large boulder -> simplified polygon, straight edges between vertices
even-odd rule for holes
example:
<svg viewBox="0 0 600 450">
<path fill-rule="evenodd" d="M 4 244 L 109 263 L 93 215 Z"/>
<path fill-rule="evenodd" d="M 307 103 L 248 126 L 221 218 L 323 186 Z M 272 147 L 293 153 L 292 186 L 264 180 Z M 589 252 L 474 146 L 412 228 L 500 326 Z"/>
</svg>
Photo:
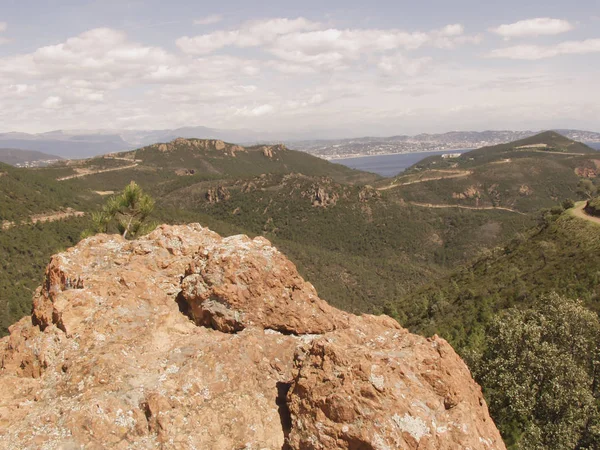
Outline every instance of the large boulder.
<svg viewBox="0 0 600 450">
<path fill-rule="evenodd" d="M 10 335 L 0 340 L 0 448 L 121 449 L 175 448 L 180 449 L 351 449 L 436 448 L 504 449 L 500 436 L 490 417 L 480 390 L 461 359 L 443 339 L 413 336 L 388 317 L 355 316 L 332 308 L 319 298 L 313 286 L 301 279 L 294 265 L 262 238 L 250 239 L 244 236 L 224 238 L 198 225 L 162 226 L 141 240 L 127 241 L 118 236 L 100 235 L 84 240 L 75 247 L 53 257 L 47 269 L 45 281 L 35 294 L 33 314 L 10 327 Z"/>
</svg>

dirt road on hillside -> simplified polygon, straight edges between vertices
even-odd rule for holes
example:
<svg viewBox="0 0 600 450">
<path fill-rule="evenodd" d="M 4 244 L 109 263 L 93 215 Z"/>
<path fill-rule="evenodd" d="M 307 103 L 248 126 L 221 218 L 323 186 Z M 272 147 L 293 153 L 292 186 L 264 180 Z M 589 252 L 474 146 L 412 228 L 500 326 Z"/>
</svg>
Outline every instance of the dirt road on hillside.
<svg viewBox="0 0 600 450">
<path fill-rule="evenodd" d="M 388 190 L 397 187 L 404 186 L 426 182 L 439 180 L 446 179 L 458 178 L 468 176 L 472 174 L 472 171 L 453 171 L 448 173 L 448 175 L 443 175 L 434 177 L 418 179 L 417 180 L 401 183 L 394 183 L 388 186 L 378 188 L 379 191 Z"/>
<path fill-rule="evenodd" d="M 477 207 L 460 205 L 450 204 L 436 204 L 413 202 L 406 202 L 409 204 L 415 206 L 430 208 L 454 208 L 474 210 L 501 210 L 516 213 L 522 215 L 526 215 L 526 214 L 516 210 L 504 207 L 495 207 L 491 206 L 485 207 Z"/>
<path fill-rule="evenodd" d="M 114 168 L 98 170 L 78 169 L 74 169 L 80 171 L 77 174 L 59 178 L 58 177 L 57 181 L 63 181 L 71 179 L 79 178 L 91 175 L 109 172 L 123 170 L 133 168 L 138 166 L 138 162 L 130 165 Z"/>
<path fill-rule="evenodd" d="M 576 217 L 589 221 L 600 225 L 600 218 L 592 216 L 586 213 L 584 209 L 586 202 L 585 201 L 581 202 L 577 202 L 576 206 L 570 210 L 571 214 L 575 216 Z"/>
<path fill-rule="evenodd" d="M 30 216 L 31 222 L 35 224 L 39 222 L 43 223 L 48 222 L 52 222 L 69 218 L 74 217 L 81 217 L 85 215 L 85 213 L 81 211 L 76 211 L 71 208 L 67 208 L 65 211 L 55 212 L 53 213 L 41 214 Z M 21 222 L 17 224 L 14 222 L 6 221 L 2 221 L 1 227 L 4 231 L 18 225 L 22 225 L 27 222 Z"/>
</svg>

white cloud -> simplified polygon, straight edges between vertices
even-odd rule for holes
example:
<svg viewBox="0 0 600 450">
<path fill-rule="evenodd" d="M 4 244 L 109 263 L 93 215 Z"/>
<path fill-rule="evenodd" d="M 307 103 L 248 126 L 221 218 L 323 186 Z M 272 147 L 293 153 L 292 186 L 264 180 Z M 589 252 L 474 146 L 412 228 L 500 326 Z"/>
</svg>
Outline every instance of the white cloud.
<svg viewBox="0 0 600 450">
<path fill-rule="evenodd" d="M 214 15 L 210 15 L 194 20 L 194 24 L 197 25 L 209 25 L 218 23 L 222 21 L 223 20 L 223 16 L 219 14 L 212 14 Z"/>
<path fill-rule="evenodd" d="M 296 99 L 288 101 L 284 105 L 286 110 L 300 109 L 304 108 L 317 106 L 323 104 L 326 100 L 324 95 L 320 93 L 314 93 L 307 98 L 303 99 Z"/>
<path fill-rule="evenodd" d="M 428 57 L 425 57 L 413 59 L 408 58 L 401 54 L 382 57 L 378 65 L 379 70 L 386 75 L 395 76 L 402 74 L 413 77 L 422 73 L 426 67 L 432 62 L 432 58 Z"/>
<path fill-rule="evenodd" d="M 273 60 L 266 62 L 267 66 L 284 74 L 293 75 L 305 75 L 317 73 L 315 69 L 307 65 L 291 63 Z"/>
<path fill-rule="evenodd" d="M 276 110 L 272 105 L 268 104 L 264 104 L 252 108 L 246 107 L 236 109 L 234 114 L 238 116 L 253 117 L 257 117 L 267 115 L 272 113 Z"/>
<path fill-rule="evenodd" d="M 187 53 L 197 55 L 204 55 L 225 47 L 234 46 L 243 48 L 260 46 L 271 41 L 280 35 L 286 34 L 303 30 L 310 30 L 318 28 L 319 24 L 307 20 L 303 18 L 292 19 L 282 18 L 245 22 L 240 29 L 228 31 L 216 31 L 212 33 L 190 37 L 185 36 L 178 39 L 176 43 L 181 50 Z"/>
<path fill-rule="evenodd" d="M 142 80 L 157 81 L 169 78 L 186 76 L 185 69 L 179 67 L 177 58 L 159 47 L 150 47 L 131 42 L 123 32 L 106 28 L 91 30 L 58 44 L 42 47 L 30 53 L 0 59 L 0 76 L 12 77 L 17 80 L 28 78 L 43 83 L 59 82 L 63 85 L 67 86 L 76 80 L 84 80 L 98 89 L 113 89 L 132 83 L 138 83 Z"/>
<path fill-rule="evenodd" d="M 318 70 L 343 70 L 362 58 L 369 57 L 377 53 L 397 52 L 399 50 L 411 51 L 427 46 L 442 48 L 452 48 L 465 43 L 479 43 L 482 37 L 464 35 L 464 27 L 459 24 L 452 24 L 441 29 L 428 32 L 409 32 L 393 29 L 346 29 L 342 30 L 333 28 L 315 31 L 288 33 L 277 38 L 266 50 L 278 58 L 291 64 L 308 65 Z"/>
<path fill-rule="evenodd" d="M 205 55 L 227 47 L 259 47 L 283 61 L 278 67 L 284 73 L 307 72 L 299 69 L 300 65 L 308 65 L 317 70 L 340 70 L 369 53 L 403 50 L 414 50 L 427 45 L 440 48 L 453 48 L 458 45 L 481 42 L 481 35 L 469 36 L 464 34 L 464 27 L 460 24 L 451 24 L 440 29 L 427 32 L 410 32 L 394 29 L 346 29 L 328 28 L 317 22 L 313 22 L 303 18 L 291 19 L 278 18 L 244 23 L 240 28 L 227 31 L 221 30 L 193 37 L 183 37 L 177 40 L 178 47 L 186 53 L 196 55 Z"/>
<path fill-rule="evenodd" d="M 29 86 L 25 84 L 15 84 L 17 85 L 13 85 L 9 86 L 9 89 L 13 91 L 15 94 L 19 95 L 24 94 L 28 92 L 34 91 L 36 90 L 35 86 L 33 87 Z"/>
<path fill-rule="evenodd" d="M 546 35 L 557 35 L 571 30 L 575 27 L 569 22 L 561 19 L 543 18 L 535 18 L 533 19 L 524 20 L 509 24 L 503 24 L 498 27 L 490 29 L 490 31 L 506 38 L 511 38 L 526 37 Z"/>
<path fill-rule="evenodd" d="M 54 109 L 59 108 L 62 104 L 63 102 L 61 97 L 55 96 L 51 96 L 46 98 L 46 99 L 42 104 L 43 107 L 49 109 Z"/>
<path fill-rule="evenodd" d="M 7 84 L 1 87 L 0 88 L 0 97 L 15 98 L 23 98 L 27 96 L 36 92 L 37 88 L 35 86 L 19 83 L 14 84 Z"/>
<path fill-rule="evenodd" d="M 499 58 L 523 60 L 536 60 L 571 54 L 586 54 L 600 52 L 600 39 L 590 39 L 581 41 L 567 41 L 551 46 L 527 45 L 521 45 L 498 49 L 494 50 L 487 55 L 491 58 Z"/>
<path fill-rule="evenodd" d="M 445 26 L 441 31 L 440 29 L 440 34 L 446 36 L 459 36 L 463 34 L 464 32 L 464 27 L 460 24 L 452 24 Z"/>
</svg>

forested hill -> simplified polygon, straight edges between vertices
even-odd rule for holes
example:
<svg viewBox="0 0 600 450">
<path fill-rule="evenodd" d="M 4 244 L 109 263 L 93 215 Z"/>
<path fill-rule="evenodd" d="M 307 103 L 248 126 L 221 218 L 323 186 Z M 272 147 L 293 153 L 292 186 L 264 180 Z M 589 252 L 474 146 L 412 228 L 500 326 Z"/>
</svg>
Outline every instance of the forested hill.
<svg viewBox="0 0 600 450">
<path fill-rule="evenodd" d="M 82 209 L 86 210 L 95 206 L 94 200 L 96 196 L 87 190 L 82 191 L 71 185 L 59 182 L 48 171 L 16 168 L 0 162 L 0 223 L 5 221 L 10 222 L 29 220 L 33 215 L 56 212 L 66 208 Z"/>
<path fill-rule="evenodd" d="M 585 145 L 568 139 L 554 132 L 547 132 L 512 143 L 484 148 L 465 153 L 457 157 L 433 156 L 425 159 L 394 179 L 380 181 L 378 186 L 389 191 L 399 198 L 415 203 L 437 205 L 441 204 L 475 208 L 505 208 L 524 213 L 533 213 L 542 208 L 550 208 L 568 198 L 580 198 L 580 184 L 583 179 L 594 180 L 600 172 L 600 153 Z"/>
<path fill-rule="evenodd" d="M 520 234 L 506 245 L 485 251 L 475 262 L 407 296 L 397 303 L 406 316 L 406 324 L 424 334 L 438 333 L 449 339 L 458 349 L 478 344 L 478 337 L 485 325 L 500 311 L 518 305 L 530 304 L 543 293 L 555 292 L 573 298 L 579 298 L 593 311 L 600 312 L 600 225 L 574 215 L 575 207 L 564 210 L 558 207 L 543 213 L 538 226 Z"/>
</svg>

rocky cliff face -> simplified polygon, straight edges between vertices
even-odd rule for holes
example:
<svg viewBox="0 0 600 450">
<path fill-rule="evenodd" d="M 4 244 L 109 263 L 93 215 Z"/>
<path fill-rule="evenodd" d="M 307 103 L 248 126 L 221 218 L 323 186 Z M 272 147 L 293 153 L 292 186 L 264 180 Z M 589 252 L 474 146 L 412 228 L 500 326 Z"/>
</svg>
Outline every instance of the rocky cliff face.
<svg viewBox="0 0 600 450">
<path fill-rule="evenodd" d="M 130 449 L 170 448 L 183 449 L 458 449 L 504 449 L 481 394 L 464 363 L 443 339 L 413 336 L 388 317 L 356 316 L 335 310 L 319 298 L 314 288 L 299 276 L 294 265 L 264 239 L 239 236 L 224 238 L 198 225 L 172 227 L 163 226 L 139 241 L 126 241 L 118 236 L 97 235 L 52 258 L 42 287 L 35 293 L 33 314 L 10 327 L 10 336 L 0 340 L 0 448 L 95 449 L 107 448 Z"/>
</svg>

